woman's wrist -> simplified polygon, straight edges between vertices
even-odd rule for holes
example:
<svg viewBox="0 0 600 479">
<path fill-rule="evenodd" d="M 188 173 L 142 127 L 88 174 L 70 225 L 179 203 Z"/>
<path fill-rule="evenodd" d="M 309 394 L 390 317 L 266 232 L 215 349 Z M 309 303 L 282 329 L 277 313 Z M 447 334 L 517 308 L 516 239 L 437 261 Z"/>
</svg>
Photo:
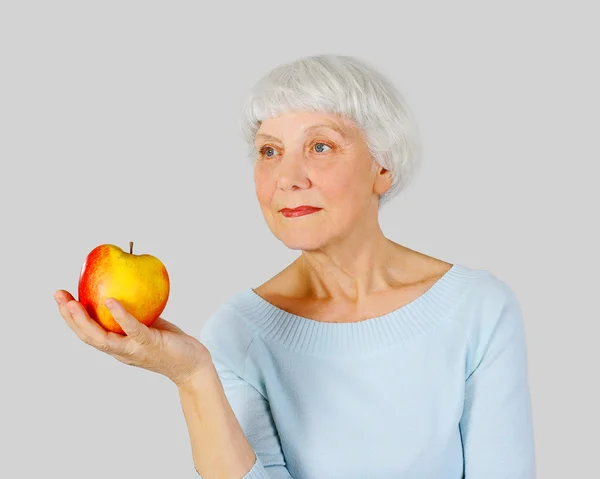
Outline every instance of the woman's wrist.
<svg viewBox="0 0 600 479">
<path fill-rule="evenodd" d="M 218 374 L 212 362 L 195 372 L 188 377 L 175 383 L 180 394 L 195 394 L 200 393 L 208 387 L 212 387 L 215 383 L 214 381 L 220 381 Z"/>
</svg>

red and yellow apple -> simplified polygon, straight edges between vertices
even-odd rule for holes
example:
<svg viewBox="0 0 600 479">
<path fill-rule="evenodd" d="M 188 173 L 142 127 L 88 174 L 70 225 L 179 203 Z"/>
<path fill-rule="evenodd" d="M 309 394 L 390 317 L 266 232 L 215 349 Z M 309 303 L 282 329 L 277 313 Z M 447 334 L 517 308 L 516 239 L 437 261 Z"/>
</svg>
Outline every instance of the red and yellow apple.
<svg viewBox="0 0 600 479">
<path fill-rule="evenodd" d="M 88 314 L 106 330 L 125 335 L 124 331 L 114 319 L 109 309 L 105 306 L 104 301 L 110 297 L 117 299 L 136 319 L 148 326 L 158 319 L 167 304 L 170 290 L 170 280 L 165 266 L 160 260 L 149 254 L 133 255 L 133 242 L 130 242 L 129 254 L 116 245 L 104 244 L 96 247 L 88 254 L 81 270 L 78 286 L 78 300 L 85 308 Z"/>
</svg>

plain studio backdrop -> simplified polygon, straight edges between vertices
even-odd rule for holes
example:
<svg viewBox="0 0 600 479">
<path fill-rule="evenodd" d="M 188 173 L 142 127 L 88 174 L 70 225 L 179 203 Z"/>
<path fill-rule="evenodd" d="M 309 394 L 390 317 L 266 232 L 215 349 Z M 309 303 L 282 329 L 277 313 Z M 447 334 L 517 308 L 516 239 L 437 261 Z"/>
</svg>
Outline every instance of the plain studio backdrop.
<svg viewBox="0 0 600 479">
<path fill-rule="evenodd" d="M 52 294 L 61 288 L 76 295 L 79 271 L 87 254 L 97 245 L 109 243 L 161 258 L 171 275 L 171 294 L 163 316 L 195 336 L 216 307 L 242 289 L 260 284 L 292 262 L 300 252 L 287 249 L 268 229 L 256 201 L 252 170 L 238 126 L 242 98 L 255 81 L 276 65 L 305 55 L 327 53 L 353 55 L 370 63 L 393 81 L 415 113 L 423 140 L 423 167 L 408 189 L 383 208 L 380 218 L 384 234 L 396 242 L 446 261 L 489 270 L 513 288 L 522 305 L 526 330 L 539 478 L 598 477 L 599 334 L 600 330 L 598 245 L 600 158 L 599 30 L 594 2 L 319 2 L 224 2 L 207 7 L 195 2 L 117 1 L 93 2 L 2 2 L 0 9 L 0 169 L 2 320 L 0 419 L 0 478 L 195 478 L 188 434 L 175 385 L 161 375 L 126 365 L 80 341 L 60 316 Z"/>
</svg>

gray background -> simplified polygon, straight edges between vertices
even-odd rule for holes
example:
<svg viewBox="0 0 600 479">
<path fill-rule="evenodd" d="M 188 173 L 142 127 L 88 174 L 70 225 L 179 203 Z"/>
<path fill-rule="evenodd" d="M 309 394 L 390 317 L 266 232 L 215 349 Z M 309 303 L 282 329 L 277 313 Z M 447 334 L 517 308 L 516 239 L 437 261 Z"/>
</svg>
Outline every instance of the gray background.
<svg viewBox="0 0 600 479">
<path fill-rule="evenodd" d="M 0 9 L 0 169 L 2 321 L 0 420 L 0 478 L 195 478 L 188 435 L 175 386 L 165 377 L 121 363 L 81 342 L 62 320 L 52 296 L 60 288 L 76 293 L 79 270 L 87 253 L 98 244 L 110 243 L 159 257 L 171 275 L 171 295 L 163 317 L 196 335 L 209 315 L 234 292 L 264 282 L 298 256 L 274 238 L 266 226 L 255 197 L 252 172 L 238 128 L 239 109 L 246 90 L 273 66 L 308 54 L 333 53 L 354 55 L 371 63 L 394 82 L 415 112 L 424 143 L 424 166 L 408 189 L 383 209 L 380 218 L 385 235 L 406 246 L 447 261 L 489 270 L 513 287 L 522 304 L 527 337 L 539 478 L 598 477 L 598 306 L 599 128 L 598 17 L 595 2 L 356 2 L 226 2 L 207 8 L 195 2 L 117 1 L 92 2 L 2 2 Z"/>
</svg>

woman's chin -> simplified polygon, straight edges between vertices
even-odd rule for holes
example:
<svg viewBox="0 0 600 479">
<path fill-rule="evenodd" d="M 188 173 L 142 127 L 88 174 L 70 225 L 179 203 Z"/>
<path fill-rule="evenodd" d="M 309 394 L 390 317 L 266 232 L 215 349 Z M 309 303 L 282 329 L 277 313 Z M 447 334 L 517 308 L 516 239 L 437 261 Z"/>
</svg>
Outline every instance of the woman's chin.
<svg viewBox="0 0 600 479">
<path fill-rule="evenodd" d="M 308 235 L 295 235 L 287 234 L 283 236 L 279 236 L 280 241 L 285 244 L 286 247 L 293 250 L 305 250 L 305 251 L 318 249 L 323 246 L 323 241 L 322 237 L 316 237 Z"/>
</svg>

